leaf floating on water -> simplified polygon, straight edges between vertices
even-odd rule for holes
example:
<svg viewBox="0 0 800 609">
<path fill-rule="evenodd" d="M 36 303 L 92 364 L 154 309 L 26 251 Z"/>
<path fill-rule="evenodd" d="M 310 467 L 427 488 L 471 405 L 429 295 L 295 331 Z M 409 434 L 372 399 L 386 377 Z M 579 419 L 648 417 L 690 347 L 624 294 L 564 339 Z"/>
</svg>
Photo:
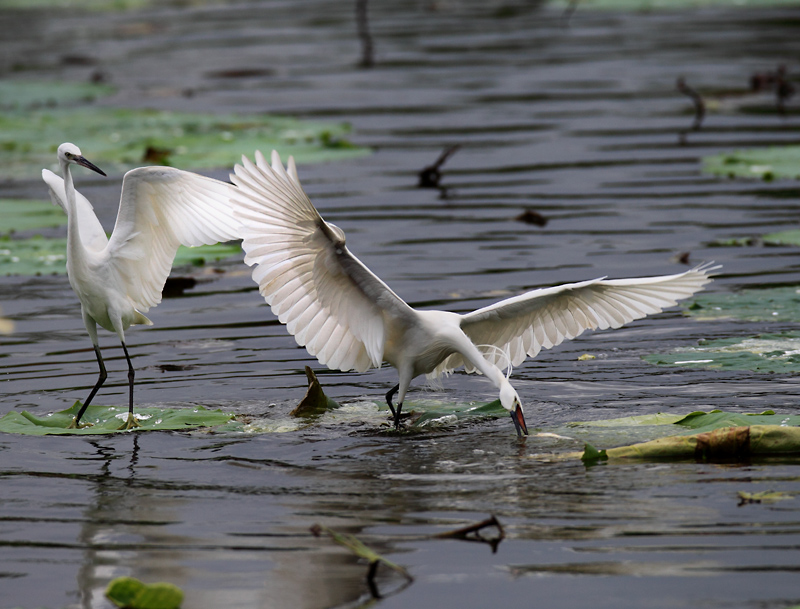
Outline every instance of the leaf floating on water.
<svg viewBox="0 0 800 609">
<path fill-rule="evenodd" d="M 765 491 L 753 493 L 743 491 L 739 491 L 737 494 L 739 499 L 739 506 L 749 504 L 768 503 L 772 503 L 785 500 L 789 500 L 795 498 L 792 494 L 776 491 Z"/>
<path fill-rule="evenodd" d="M 305 370 L 308 380 L 308 389 L 304 397 L 298 405 L 291 411 L 290 415 L 298 417 L 315 417 L 320 415 L 329 410 L 339 408 L 340 405 L 325 394 L 313 370 L 309 366 L 305 366 Z"/>
<path fill-rule="evenodd" d="M 130 432 L 118 429 L 121 423 L 127 419 L 128 411 L 127 407 L 89 405 L 81 421 L 93 424 L 92 426 L 79 429 L 67 429 L 82 405 L 78 400 L 73 406 L 65 410 L 40 416 L 34 415 L 26 411 L 11 411 L 0 419 L 0 432 L 30 435 L 88 435 L 122 433 Z M 234 415 L 217 410 L 208 410 L 201 406 L 190 408 L 175 408 L 135 407 L 134 414 L 140 427 L 136 428 L 135 432 L 162 430 L 189 430 L 222 425 L 230 421 Z"/>
<path fill-rule="evenodd" d="M 173 584 L 165 583 L 145 584 L 139 580 L 131 577 L 120 577 L 111 581 L 106 589 L 105 596 L 121 609 L 179 609 L 183 601 L 184 595 L 182 590 Z"/>
</svg>

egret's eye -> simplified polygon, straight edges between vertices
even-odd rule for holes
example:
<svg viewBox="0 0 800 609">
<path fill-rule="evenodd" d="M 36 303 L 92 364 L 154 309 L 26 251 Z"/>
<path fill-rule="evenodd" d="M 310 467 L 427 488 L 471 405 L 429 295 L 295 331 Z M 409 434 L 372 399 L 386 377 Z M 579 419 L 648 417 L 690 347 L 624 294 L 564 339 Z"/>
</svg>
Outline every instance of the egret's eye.
<svg viewBox="0 0 800 609">
<path fill-rule="evenodd" d="M 66 152 L 65 155 L 65 157 L 69 159 L 73 158 L 73 154 L 69 152 Z"/>
</svg>

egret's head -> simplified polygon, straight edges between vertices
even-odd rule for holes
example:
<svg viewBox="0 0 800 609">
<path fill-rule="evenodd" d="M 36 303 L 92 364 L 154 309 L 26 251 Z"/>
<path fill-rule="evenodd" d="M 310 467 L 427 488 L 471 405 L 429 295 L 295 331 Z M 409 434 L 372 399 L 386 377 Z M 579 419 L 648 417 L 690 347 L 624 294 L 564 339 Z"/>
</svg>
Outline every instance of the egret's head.
<svg viewBox="0 0 800 609">
<path fill-rule="evenodd" d="M 106 174 L 96 166 L 85 158 L 78 147 L 71 143 L 62 143 L 58 149 L 58 158 L 60 163 L 63 167 L 70 163 L 79 165 L 85 167 L 106 177 Z"/>
<path fill-rule="evenodd" d="M 510 383 L 506 382 L 501 388 L 500 393 L 500 400 L 503 407 L 509 411 L 517 432 L 519 436 L 528 435 L 528 432 L 519 396 Z"/>
</svg>

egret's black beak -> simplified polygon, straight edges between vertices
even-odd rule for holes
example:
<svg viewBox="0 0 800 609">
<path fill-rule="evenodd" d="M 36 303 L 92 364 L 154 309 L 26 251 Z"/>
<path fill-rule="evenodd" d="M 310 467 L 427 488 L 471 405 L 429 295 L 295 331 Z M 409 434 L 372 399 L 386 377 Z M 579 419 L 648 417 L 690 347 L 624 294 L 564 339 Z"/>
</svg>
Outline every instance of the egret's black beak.
<svg viewBox="0 0 800 609">
<path fill-rule="evenodd" d="M 510 414 L 518 435 L 520 437 L 528 435 L 528 432 L 522 409 L 520 405 L 516 405 L 514 409 Z"/>
<path fill-rule="evenodd" d="M 105 173 L 95 165 L 82 156 L 77 156 L 73 158 L 74 162 L 103 176 L 108 177 Z"/>
</svg>

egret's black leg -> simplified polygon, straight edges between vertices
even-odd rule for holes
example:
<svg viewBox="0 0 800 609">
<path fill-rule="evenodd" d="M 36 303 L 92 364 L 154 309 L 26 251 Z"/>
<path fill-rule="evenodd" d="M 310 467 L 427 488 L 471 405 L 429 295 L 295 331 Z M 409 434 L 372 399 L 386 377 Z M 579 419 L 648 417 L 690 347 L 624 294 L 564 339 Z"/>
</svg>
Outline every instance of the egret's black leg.
<svg viewBox="0 0 800 609">
<path fill-rule="evenodd" d="M 128 366 L 129 398 L 129 412 L 127 422 L 119 429 L 129 429 L 140 426 L 136 420 L 133 413 L 133 404 L 134 382 L 135 372 L 125 344 L 124 342 L 121 342 Z"/>
<path fill-rule="evenodd" d="M 94 349 L 100 370 L 98 379 L 95 385 L 91 391 L 88 397 L 83 404 L 77 415 L 69 427 L 70 428 L 80 428 L 79 422 L 94 397 L 107 378 L 107 373 L 101 353 L 100 349 L 98 345 L 94 345 Z"/>
<path fill-rule="evenodd" d="M 392 399 L 395 394 L 399 391 L 399 383 L 387 392 L 385 398 L 392 414 L 393 418 L 397 419 L 397 414 L 394 407 L 392 403 Z"/>
</svg>

